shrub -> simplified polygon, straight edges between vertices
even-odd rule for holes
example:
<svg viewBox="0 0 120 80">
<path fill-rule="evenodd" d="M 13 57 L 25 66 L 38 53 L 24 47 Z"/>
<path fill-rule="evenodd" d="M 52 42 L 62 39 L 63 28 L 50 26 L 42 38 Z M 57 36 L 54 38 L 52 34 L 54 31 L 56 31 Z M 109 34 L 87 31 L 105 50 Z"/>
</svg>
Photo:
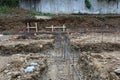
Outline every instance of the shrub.
<svg viewBox="0 0 120 80">
<path fill-rule="evenodd" d="M 17 7 L 19 4 L 19 0 L 0 0 L 0 6 L 4 6 L 13 7 Z"/>
<path fill-rule="evenodd" d="M 91 4 L 89 0 L 85 0 L 85 4 L 88 9 L 92 8 L 91 7 Z"/>
</svg>

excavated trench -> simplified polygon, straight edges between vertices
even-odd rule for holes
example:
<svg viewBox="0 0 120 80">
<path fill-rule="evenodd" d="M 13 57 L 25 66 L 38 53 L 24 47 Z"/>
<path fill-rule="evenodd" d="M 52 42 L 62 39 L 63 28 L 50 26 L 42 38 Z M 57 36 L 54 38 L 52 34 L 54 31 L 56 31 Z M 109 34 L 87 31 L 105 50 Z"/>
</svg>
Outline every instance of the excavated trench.
<svg viewBox="0 0 120 80">
<path fill-rule="evenodd" d="M 43 51 L 45 51 L 47 49 L 53 49 L 54 47 L 53 43 L 47 43 L 46 45 L 45 43 L 41 49 L 40 45 L 32 44 L 27 45 L 21 44 L 20 44 L 13 46 L 12 45 L 6 46 L 1 45 L 0 48 L 0 55 L 10 55 L 19 53 L 26 54 L 33 53 L 37 53 Z M 81 44 L 77 44 L 73 43 L 71 46 L 73 50 L 78 51 L 80 48 L 81 52 L 89 52 L 87 51 L 99 53 L 104 52 L 119 51 L 120 51 L 120 44 L 118 43 L 111 43 L 107 42 L 109 43 L 96 43 L 92 44 L 94 43 Z"/>
<path fill-rule="evenodd" d="M 27 45 L 21 44 L 19 44 L 14 46 L 10 45 L 8 46 L 2 46 L 1 44 L 0 49 L 0 55 L 7 56 L 5 55 L 19 54 L 25 54 L 34 53 L 38 53 L 44 51 L 48 49 L 52 49 L 53 47 L 52 43 L 46 43 L 48 44 L 44 44 L 43 47 L 40 47 L 40 45 L 32 44 Z"/>
<path fill-rule="evenodd" d="M 118 51 L 119 54 L 120 48 L 120 43 L 107 43 L 103 42 L 101 43 L 94 43 L 80 44 L 70 43 L 71 45 L 71 51 L 72 51 L 79 54 L 79 60 L 77 61 L 78 63 L 79 70 L 81 74 L 79 74 L 82 79 L 80 80 L 118 80 L 120 79 L 120 75 L 114 73 L 114 69 L 118 68 L 117 67 L 112 69 L 111 67 L 110 67 L 106 69 L 105 67 L 112 66 L 112 67 L 119 66 L 119 57 L 115 57 L 112 55 L 108 55 L 108 53 L 110 54 L 115 51 Z M 47 26 L 56 25 L 62 25 L 64 24 L 69 28 L 68 31 L 90 31 L 94 30 L 98 31 L 102 31 L 106 30 L 116 32 L 116 30 L 119 31 L 119 29 L 120 21 L 119 23 L 120 17 L 114 17 L 116 16 L 110 17 L 104 17 L 100 15 L 100 17 L 94 16 L 91 17 L 87 16 L 73 16 L 69 17 L 65 16 L 59 16 L 54 18 L 50 20 L 41 20 L 37 21 L 39 26 L 39 30 L 45 30 L 46 25 Z M 54 55 L 49 59 L 53 59 L 49 61 L 51 61 L 54 63 L 56 60 L 55 65 L 54 65 L 49 69 L 50 71 L 51 72 L 47 74 L 51 74 L 49 78 L 54 77 L 53 79 L 55 79 L 55 75 L 57 75 L 53 69 L 60 66 L 59 63 L 59 59 L 55 59 L 56 55 L 54 49 L 54 43 L 46 43 L 48 44 L 44 44 L 42 48 L 40 45 L 32 44 L 27 45 L 23 44 L 5 46 L 1 45 L 0 48 L 0 55 L 5 56 L 16 54 L 26 54 L 28 55 L 30 53 L 39 53 L 50 50 L 50 55 Z M 24 17 L 18 16 L 15 16 L 11 17 L 0 17 L 0 31 L 5 32 L 15 32 L 24 31 L 25 29 L 24 25 L 26 24 L 22 23 L 27 21 L 23 21 Z M 31 76 L 33 76 L 32 80 L 34 80 L 38 79 L 38 76 L 34 75 Z M 104 54 L 101 53 L 107 52 L 108 57 Z M 64 67 L 64 63 L 61 62 L 60 64 Z M 35 54 L 31 56 L 30 56 L 32 59 Z M 42 70 L 44 70 L 40 72 L 44 72 L 45 69 L 40 69 Z M 100 65 L 101 64 L 102 65 L 100 68 Z M 65 62 L 62 60 L 61 60 L 61 61 Z M 33 21 L 35 20 L 30 20 Z M 94 53 L 96 54 L 91 54 Z M 21 65 L 16 65 L 19 66 Z M 46 70 L 45 73 L 47 72 Z M 28 20 L 27 22 L 29 22 Z M 57 48 L 56 50 L 58 50 Z M 54 52 L 52 52 L 53 50 Z M 114 55 L 116 55 L 115 53 Z M 52 71 L 52 75 L 51 73 Z M 12 80 L 14 80 L 13 78 Z M 29 78 L 28 80 L 30 80 Z M 36 56 L 35 57 L 36 59 Z M 109 66 L 106 66 L 107 65 Z M 60 68 L 61 70 L 61 67 Z"/>
<path fill-rule="evenodd" d="M 107 59 L 102 57 L 104 56 L 98 55 L 102 53 L 102 52 L 106 52 L 110 53 L 116 51 L 120 51 L 120 44 L 110 43 L 99 43 L 91 44 L 93 43 L 86 44 L 82 45 L 84 44 L 75 44 L 71 43 L 71 47 L 70 45 L 72 52 L 73 52 L 79 56 L 76 57 L 80 58 L 74 63 L 78 64 L 76 68 L 79 67 L 79 70 L 76 71 L 81 71 L 78 73 L 82 73 L 78 75 L 80 76 L 82 80 L 86 79 L 87 80 L 91 80 L 92 78 L 96 80 L 98 80 L 103 79 L 101 80 L 108 79 L 112 80 L 114 79 L 118 80 L 119 79 L 119 75 L 116 75 L 113 71 L 109 73 L 110 70 L 106 71 L 107 76 L 102 76 L 105 74 L 102 74 L 102 70 L 95 64 L 94 59 L 103 60 L 101 59 L 105 60 L 104 59 L 106 60 Z M 35 44 L 24 45 L 22 44 L 17 45 L 13 46 L 0 46 L 0 53 L 1 53 L 0 55 L 4 56 L 8 55 L 17 54 L 19 53 L 20 54 L 39 53 L 43 51 L 43 52 L 47 50 L 49 53 L 47 54 L 46 52 L 46 55 L 54 55 L 51 57 L 47 58 L 48 61 L 52 61 L 47 63 L 52 64 L 52 65 L 48 70 L 47 68 L 49 67 L 46 67 L 46 68 L 41 75 L 46 76 L 44 75 L 49 75 L 50 76 L 46 78 L 51 78 L 52 75 L 55 79 L 57 75 L 58 76 L 59 75 L 55 73 L 59 72 L 58 70 L 57 72 L 53 70 L 53 68 L 57 70 L 57 68 L 56 68 L 59 64 L 57 63 L 59 63 L 64 66 L 65 66 L 64 61 L 58 58 L 56 58 L 56 56 L 59 57 L 59 52 L 56 53 L 54 50 L 55 50 L 55 45 L 52 43 L 48 43 L 44 45 L 43 46 L 42 48 L 39 46 Z M 90 54 L 92 53 L 95 53 L 95 55 Z M 49 73 L 53 73 L 51 74 L 50 75 Z M 109 58 L 112 59 L 112 58 L 113 57 Z M 40 79 L 41 80 L 44 78 Z M 58 49 L 56 50 L 58 51 Z M 49 64 L 48 66 L 50 66 Z M 45 70 L 47 69 L 47 71 Z M 48 73 L 48 74 L 45 74 L 47 73 Z M 110 77 L 111 76 L 113 77 Z"/>
<path fill-rule="evenodd" d="M 52 42 L 47 42 L 46 44 L 32 43 L 25 45 L 25 44 L 9 45 L 1 45 L 0 48 L 0 55 L 3 56 L 9 56 L 18 54 L 22 54 L 28 55 L 30 54 L 30 58 L 35 60 L 39 59 L 39 58 L 35 56 L 35 58 L 32 56 L 36 55 L 38 56 L 37 52 L 38 53 L 41 53 L 42 57 L 45 57 L 47 60 L 46 64 L 43 69 L 41 67 L 40 69 L 42 70 L 40 76 L 37 75 L 39 74 L 34 75 L 34 79 L 38 79 L 38 77 L 41 77 L 39 80 L 46 80 L 46 75 L 47 77 L 47 79 L 58 80 L 65 79 L 69 80 L 73 80 L 73 78 L 76 80 L 80 80 L 78 79 L 85 80 L 92 80 L 90 79 L 98 80 L 102 79 L 103 80 L 111 80 L 116 79 L 114 80 L 119 80 L 119 75 L 117 75 L 114 71 L 119 65 L 119 56 L 115 56 L 117 57 L 113 56 L 116 55 L 120 55 L 115 53 L 114 52 L 118 51 L 119 53 L 120 49 L 120 43 L 100 42 L 102 43 L 84 43 L 86 44 L 80 43 L 70 42 L 70 39 L 66 36 L 62 34 L 59 33 Z M 112 52 L 115 54 L 113 55 L 111 54 Z M 34 54 L 35 55 L 31 55 L 30 53 Z M 102 53 L 107 52 L 104 54 Z M 23 64 L 26 65 L 28 64 Z M 106 72 L 105 70 L 106 68 Z M 32 77 L 31 79 L 33 79 Z M 107 65 L 109 66 L 106 66 Z M 69 73 L 71 74 L 68 74 Z"/>
</svg>

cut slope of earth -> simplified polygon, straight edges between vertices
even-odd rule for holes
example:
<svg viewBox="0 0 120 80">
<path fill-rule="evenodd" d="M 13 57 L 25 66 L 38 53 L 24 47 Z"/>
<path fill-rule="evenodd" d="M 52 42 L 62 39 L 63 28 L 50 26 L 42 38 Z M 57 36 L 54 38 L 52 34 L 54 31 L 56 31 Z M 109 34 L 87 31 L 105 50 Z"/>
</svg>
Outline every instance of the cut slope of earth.
<svg viewBox="0 0 120 80">
<path fill-rule="evenodd" d="M 54 16 L 52 19 L 48 20 L 37 20 L 39 28 L 39 30 L 45 30 L 45 27 L 53 25 L 61 25 L 65 24 L 67 26 L 68 30 L 72 31 L 76 30 L 79 31 L 98 30 L 108 30 L 115 31 L 119 29 L 120 21 L 119 23 L 120 19 L 120 17 L 118 14 L 117 17 L 113 15 L 112 15 L 105 17 L 107 15 L 95 15 L 93 16 L 89 15 L 83 16 L 85 15 L 73 16 L 67 16 L 63 15 L 65 16 Z M 25 31 L 25 27 L 27 25 L 23 22 L 27 21 L 24 19 L 28 16 L 22 15 L 23 16 L 17 15 L 19 16 L 0 16 L 0 31 L 5 31 L 16 32 Z M 28 20 L 28 22 L 31 21 L 36 21 L 34 20 L 30 20 L 32 19 Z"/>
</svg>

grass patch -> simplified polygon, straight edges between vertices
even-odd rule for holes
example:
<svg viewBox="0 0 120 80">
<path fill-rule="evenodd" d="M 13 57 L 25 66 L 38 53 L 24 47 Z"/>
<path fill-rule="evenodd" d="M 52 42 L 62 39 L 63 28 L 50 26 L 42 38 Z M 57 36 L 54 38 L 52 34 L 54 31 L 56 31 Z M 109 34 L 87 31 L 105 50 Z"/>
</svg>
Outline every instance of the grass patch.
<svg viewBox="0 0 120 80">
<path fill-rule="evenodd" d="M 18 15 L 18 14 L 23 12 L 21 11 L 20 10 L 18 7 L 14 7 L 4 6 L 0 6 L 0 16 L 5 15 L 13 14 L 13 13 Z M 30 10 L 32 11 L 29 11 L 28 15 L 35 16 L 35 15 L 40 16 L 53 16 L 53 14 L 47 13 L 37 12 L 34 10 Z M 15 8 L 15 12 L 14 10 Z M 16 14 L 16 12 L 17 12 L 17 13 Z M 26 14 L 25 13 L 25 15 L 26 15 Z"/>
<path fill-rule="evenodd" d="M 89 0 L 85 0 L 85 4 L 88 9 L 90 9 L 92 5 L 91 4 Z"/>
<path fill-rule="evenodd" d="M 32 11 L 31 14 L 33 16 L 37 15 L 40 16 L 53 16 L 53 14 L 48 13 L 36 12 Z"/>
<path fill-rule="evenodd" d="M 6 6 L 0 6 L 0 13 L 5 13 L 10 10 L 10 7 Z"/>
</svg>

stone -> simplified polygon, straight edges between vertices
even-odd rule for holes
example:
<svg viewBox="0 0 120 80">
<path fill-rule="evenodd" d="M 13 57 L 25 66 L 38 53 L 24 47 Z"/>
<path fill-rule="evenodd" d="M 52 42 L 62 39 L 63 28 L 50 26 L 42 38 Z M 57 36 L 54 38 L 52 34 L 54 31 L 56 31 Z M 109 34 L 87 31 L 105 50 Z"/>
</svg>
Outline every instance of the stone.
<svg viewBox="0 0 120 80">
<path fill-rule="evenodd" d="M 7 67 L 11 65 L 9 64 L 6 65 Z"/>
<path fill-rule="evenodd" d="M 120 75 L 120 67 L 119 69 L 115 69 L 114 71 L 115 73 Z"/>
<path fill-rule="evenodd" d="M 5 73 L 7 74 L 7 76 L 12 74 L 12 72 Z"/>
<path fill-rule="evenodd" d="M 11 77 L 14 78 L 18 78 L 16 77 L 21 76 L 20 72 L 19 72 L 15 71 L 17 72 L 12 72 L 12 73 Z"/>
<path fill-rule="evenodd" d="M 9 71 L 10 70 L 5 70 L 4 73 L 8 73 Z"/>
<path fill-rule="evenodd" d="M 0 37 L 4 36 L 2 35 L 4 34 L 0 34 Z"/>
<path fill-rule="evenodd" d="M 22 77 L 20 76 L 16 77 L 19 79 Z"/>
</svg>

